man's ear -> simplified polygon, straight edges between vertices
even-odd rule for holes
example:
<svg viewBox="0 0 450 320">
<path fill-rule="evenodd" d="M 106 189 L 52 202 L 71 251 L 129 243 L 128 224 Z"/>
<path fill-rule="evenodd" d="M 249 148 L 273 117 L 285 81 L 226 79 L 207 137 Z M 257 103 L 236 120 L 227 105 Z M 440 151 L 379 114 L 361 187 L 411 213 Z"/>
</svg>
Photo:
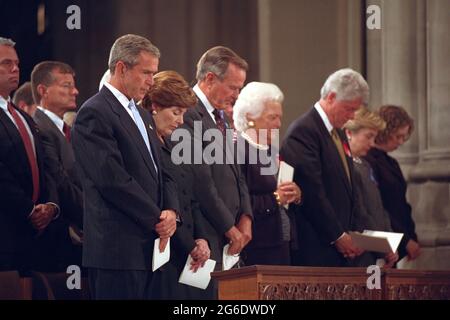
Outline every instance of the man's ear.
<svg viewBox="0 0 450 320">
<path fill-rule="evenodd" d="M 118 61 L 116 64 L 115 73 L 116 73 L 120 76 L 118 77 L 123 77 L 124 73 L 127 71 L 127 67 L 125 63 L 122 61 Z"/>
<path fill-rule="evenodd" d="M 331 105 L 336 99 L 336 93 L 334 92 L 330 92 L 326 97 L 326 101 Z"/>
<path fill-rule="evenodd" d="M 39 96 L 41 100 L 47 95 L 48 88 L 44 85 L 42 84 L 38 84 L 36 88 Z M 40 100 L 39 103 L 40 105 Z"/>
<path fill-rule="evenodd" d="M 209 86 L 213 84 L 217 77 L 214 73 L 210 72 L 208 72 L 205 77 L 205 81 L 208 86 L 209 84 Z"/>
</svg>

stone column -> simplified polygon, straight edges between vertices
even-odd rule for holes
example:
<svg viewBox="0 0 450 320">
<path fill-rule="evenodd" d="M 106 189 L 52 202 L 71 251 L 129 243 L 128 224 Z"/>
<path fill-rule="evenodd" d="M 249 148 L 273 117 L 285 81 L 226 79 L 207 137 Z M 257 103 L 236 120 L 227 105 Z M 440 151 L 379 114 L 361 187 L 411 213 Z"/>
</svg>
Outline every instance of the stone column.
<svg viewBox="0 0 450 320">
<path fill-rule="evenodd" d="M 450 120 L 449 96 L 450 88 L 450 65 L 448 59 L 450 55 L 450 40 L 448 30 L 450 30 L 450 2 L 443 0 L 410 0 L 387 1 L 368 1 L 368 5 L 373 4 L 380 6 L 382 17 L 382 26 L 380 30 L 367 30 L 367 54 L 368 80 L 371 87 L 371 105 L 375 107 L 389 103 L 403 106 L 415 120 L 415 132 L 406 144 L 393 154 L 400 162 L 408 183 L 408 198 L 413 208 L 413 217 L 416 223 L 416 229 L 424 253 L 415 261 L 404 264 L 404 268 L 435 269 L 450 269 L 450 149 L 448 144 L 450 140 L 450 130 L 447 124 Z"/>
</svg>

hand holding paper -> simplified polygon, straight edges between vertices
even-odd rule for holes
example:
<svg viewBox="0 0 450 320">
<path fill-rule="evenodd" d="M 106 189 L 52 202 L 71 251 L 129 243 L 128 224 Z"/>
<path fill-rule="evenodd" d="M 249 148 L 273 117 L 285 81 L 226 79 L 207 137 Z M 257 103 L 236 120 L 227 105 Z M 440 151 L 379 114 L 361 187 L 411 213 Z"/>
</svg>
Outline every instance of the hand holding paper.
<svg viewBox="0 0 450 320">
<path fill-rule="evenodd" d="M 380 231 L 364 230 L 363 233 L 355 232 L 350 232 L 354 243 L 359 247 L 365 250 L 370 251 L 381 252 L 385 253 L 396 252 L 402 238 L 404 234 L 400 233 L 397 233 Z"/>
<path fill-rule="evenodd" d="M 189 269 L 193 261 L 191 256 L 189 255 L 187 259 L 186 263 L 182 272 L 179 279 L 179 283 L 183 283 L 184 284 L 202 289 L 206 289 L 211 279 L 210 273 L 215 269 L 216 261 L 209 259 L 206 261 L 204 266 L 199 268 L 196 272 Z"/>
<path fill-rule="evenodd" d="M 228 252 L 228 250 L 230 246 L 228 243 L 227 245 L 225 245 L 223 249 L 222 266 L 223 271 L 225 271 L 231 269 L 239 260 L 239 254 L 230 255 Z"/>
</svg>

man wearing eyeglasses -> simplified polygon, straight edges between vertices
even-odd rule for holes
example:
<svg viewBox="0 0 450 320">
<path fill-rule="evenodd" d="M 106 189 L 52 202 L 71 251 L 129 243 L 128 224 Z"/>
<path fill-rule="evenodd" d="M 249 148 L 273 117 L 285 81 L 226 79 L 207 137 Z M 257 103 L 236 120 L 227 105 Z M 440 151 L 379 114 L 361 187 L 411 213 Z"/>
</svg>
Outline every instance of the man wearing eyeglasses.
<svg viewBox="0 0 450 320">
<path fill-rule="evenodd" d="M 58 220 L 59 208 L 55 203 L 57 196 L 53 180 L 47 176 L 44 167 L 44 153 L 42 143 L 35 123 L 30 116 L 12 104 L 10 97 L 11 92 L 18 88 L 19 80 L 19 59 L 12 40 L 0 37 L 0 270 L 11 270 L 28 271 L 37 267 L 35 263 L 41 261 L 38 255 L 42 242 L 46 238 L 49 228 Z"/>
<path fill-rule="evenodd" d="M 45 61 L 36 65 L 33 70 L 31 76 L 32 91 L 35 102 L 38 106 L 33 118 L 39 127 L 47 156 L 46 169 L 56 182 L 61 209 L 61 217 L 52 230 L 54 239 L 48 243 L 49 248 L 45 251 L 54 253 L 50 256 L 45 258 L 49 271 L 65 271 L 68 265 L 81 265 L 81 241 L 82 217 L 83 211 L 81 182 L 75 171 L 75 159 L 70 141 L 70 127 L 62 120 L 65 113 L 76 109 L 76 98 L 79 92 L 75 86 L 75 73 L 71 66 L 65 63 L 57 61 Z"/>
</svg>

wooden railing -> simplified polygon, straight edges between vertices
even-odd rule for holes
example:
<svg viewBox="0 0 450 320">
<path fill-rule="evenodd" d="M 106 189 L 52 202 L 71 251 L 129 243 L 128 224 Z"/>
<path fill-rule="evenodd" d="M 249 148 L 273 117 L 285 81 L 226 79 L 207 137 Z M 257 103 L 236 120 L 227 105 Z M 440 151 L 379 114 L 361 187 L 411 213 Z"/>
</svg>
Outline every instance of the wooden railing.
<svg viewBox="0 0 450 320">
<path fill-rule="evenodd" d="M 332 268 L 310 267 L 272 266 L 263 266 L 257 265 L 221 272 L 216 272 L 211 275 L 218 280 L 219 294 L 219 300 L 248 300 L 334 300 L 364 300 L 443 299 L 450 300 L 450 271 L 435 271 L 384 269 L 379 269 L 379 279 L 372 278 L 376 272 L 369 272 L 364 268 Z"/>
</svg>

